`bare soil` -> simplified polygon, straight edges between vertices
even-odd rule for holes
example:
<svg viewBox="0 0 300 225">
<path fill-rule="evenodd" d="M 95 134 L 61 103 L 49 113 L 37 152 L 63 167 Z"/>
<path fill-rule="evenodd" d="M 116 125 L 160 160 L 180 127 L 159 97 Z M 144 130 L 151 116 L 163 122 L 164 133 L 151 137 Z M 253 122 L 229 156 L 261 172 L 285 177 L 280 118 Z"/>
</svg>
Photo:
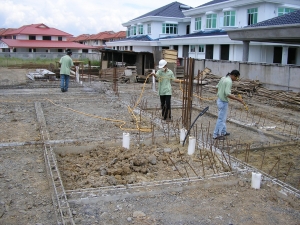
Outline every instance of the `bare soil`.
<svg viewBox="0 0 300 225">
<path fill-rule="evenodd" d="M 173 84 L 172 109 L 173 123 L 166 123 L 160 120 L 159 97 L 151 89 L 151 84 L 134 83 L 118 84 L 118 96 L 113 90 L 113 84 L 99 81 L 85 82 L 82 86 L 71 81 L 69 92 L 61 93 L 59 87 L 59 81 L 29 81 L 25 75 L 27 71 L 1 68 L 0 73 L 0 159 L 0 224 L 59 224 L 64 222 L 57 211 L 51 180 L 49 176 L 45 159 L 45 146 L 51 146 L 55 155 L 59 171 L 68 200 L 74 224 L 300 224 L 299 183 L 300 174 L 299 167 L 300 151 L 299 144 L 299 107 L 276 102 L 260 97 L 244 97 L 249 106 L 248 112 L 236 102 L 230 102 L 227 127 L 230 134 L 224 142 L 214 142 L 211 138 L 217 113 L 214 90 L 208 86 L 202 88 L 202 100 L 195 97 L 192 120 L 208 105 L 210 110 L 197 120 L 190 134 L 200 138 L 193 156 L 187 154 L 188 142 L 183 147 L 179 142 L 179 131 L 181 127 L 182 104 L 180 86 Z M 251 166 L 264 174 L 260 190 L 251 188 L 251 170 Z M 36 103 L 41 103 L 43 115 L 45 119 L 47 133 L 43 133 L 36 111 Z M 122 148 L 122 136 L 124 132 L 130 133 L 130 149 Z M 240 162 L 242 166 L 232 168 L 223 160 L 226 153 L 230 153 L 231 163 Z M 212 147 L 220 149 L 221 155 L 213 154 Z M 285 183 L 289 189 L 281 187 L 276 180 Z M 139 107 L 145 109 L 141 112 L 136 111 Z M 144 132 L 138 131 L 137 126 L 141 127 Z"/>
</svg>

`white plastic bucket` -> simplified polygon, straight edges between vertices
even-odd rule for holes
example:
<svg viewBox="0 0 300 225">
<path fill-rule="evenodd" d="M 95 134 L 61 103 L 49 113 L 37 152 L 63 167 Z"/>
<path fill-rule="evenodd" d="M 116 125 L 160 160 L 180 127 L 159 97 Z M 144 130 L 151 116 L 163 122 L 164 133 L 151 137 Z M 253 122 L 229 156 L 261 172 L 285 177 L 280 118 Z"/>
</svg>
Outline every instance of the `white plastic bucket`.
<svg viewBox="0 0 300 225">
<path fill-rule="evenodd" d="M 123 133 L 123 145 L 122 146 L 127 149 L 129 149 L 130 143 L 130 134 L 128 133 Z"/>
<path fill-rule="evenodd" d="M 183 142 L 187 133 L 187 130 L 185 128 L 181 128 L 183 129 L 180 129 L 180 144 L 183 144 Z"/>
<path fill-rule="evenodd" d="M 196 140 L 196 138 L 192 136 L 190 136 L 189 139 L 188 151 L 188 155 L 190 155 L 194 154 L 195 150 Z"/>
<path fill-rule="evenodd" d="M 261 174 L 259 173 L 252 172 L 252 178 L 251 187 L 255 189 L 260 189 L 261 179 Z"/>
</svg>

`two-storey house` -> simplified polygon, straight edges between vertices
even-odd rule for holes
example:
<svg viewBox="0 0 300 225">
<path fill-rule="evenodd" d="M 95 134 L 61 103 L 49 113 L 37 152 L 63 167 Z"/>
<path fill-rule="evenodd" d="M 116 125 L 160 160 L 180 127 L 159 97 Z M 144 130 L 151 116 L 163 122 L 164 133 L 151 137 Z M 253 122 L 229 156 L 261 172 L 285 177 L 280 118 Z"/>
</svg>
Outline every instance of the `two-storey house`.
<svg viewBox="0 0 300 225">
<path fill-rule="evenodd" d="M 75 42 L 67 41 L 67 38 L 72 36 L 72 35 L 54 28 L 51 28 L 42 23 L 38 24 L 25 25 L 17 29 L 15 29 L 5 32 L 4 38 L 1 38 L 0 43 L 0 51 L 3 52 L 65 52 L 66 49 L 72 49 L 72 51 L 80 53 L 84 51 L 91 52 L 94 47 L 81 44 Z"/>
<path fill-rule="evenodd" d="M 134 51 L 146 51 L 153 52 L 157 48 L 161 49 L 166 48 L 178 50 L 178 58 L 189 57 L 200 59 L 208 59 L 223 60 L 242 61 L 243 57 L 243 42 L 232 40 L 228 37 L 227 30 L 238 29 L 300 9 L 300 1 L 296 0 L 214 0 L 194 8 L 188 7 L 181 3 L 175 2 L 169 4 L 123 24 L 127 29 L 127 38 L 121 41 L 107 43 L 110 47 L 123 46 L 129 46 Z M 300 54 L 299 45 L 251 42 L 249 48 L 249 56 L 248 61 L 255 62 L 277 63 L 300 64 Z M 280 48 L 287 48 L 289 53 L 285 55 L 286 59 L 282 56 L 278 54 Z"/>
</svg>

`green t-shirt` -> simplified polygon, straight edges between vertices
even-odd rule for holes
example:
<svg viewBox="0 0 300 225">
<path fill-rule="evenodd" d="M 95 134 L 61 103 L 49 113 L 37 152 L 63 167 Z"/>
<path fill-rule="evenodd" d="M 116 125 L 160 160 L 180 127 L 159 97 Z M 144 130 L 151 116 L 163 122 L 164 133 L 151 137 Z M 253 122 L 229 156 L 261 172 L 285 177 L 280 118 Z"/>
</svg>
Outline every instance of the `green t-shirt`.
<svg viewBox="0 0 300 225">
<path fill-rule="evenodd" d="M 172 95 L 171 79 L 172 80 L 176 79 L 173 73 L 170 69 L 167 69 L 166 72 L 161 70 L 158 70 L 156 73 L 156 74 L 158 81 L 158 94 L 161 95 Z"/>
<path fill-rule="evenodd" d="M 72 58 L 68 55 L 63 56 L 60 60 L 61 67 L 60 70 L 60 74 L 70 75 L 70 71 L 72 66 L 74 66 Z"/>
<path fill-rule="evenodd" d="M 227 96 L 231 94 L 232 82 L 230 76 L 226 76 L 228 77 L 222 77 L 218 84 L 217 85 L 218 90 L 217 95 L 219 99 L 223 101 L 228 102 L 228 98 Z"/>
</svg>

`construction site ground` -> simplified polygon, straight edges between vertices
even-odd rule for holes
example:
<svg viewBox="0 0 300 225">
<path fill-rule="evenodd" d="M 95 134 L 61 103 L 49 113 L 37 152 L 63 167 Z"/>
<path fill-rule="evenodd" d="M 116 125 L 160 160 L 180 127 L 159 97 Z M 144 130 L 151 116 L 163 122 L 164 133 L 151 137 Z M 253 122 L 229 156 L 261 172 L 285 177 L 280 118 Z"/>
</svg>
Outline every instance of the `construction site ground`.
<svg viewBox="0 0 300 225">
<path fill-rule="evenodd" d="M 81 85 L 71 80 L 69 91 L 62 94 L 59 87 L 59 80 L 53 81 L 42 80 L 32 81 L 25 76 L 28 70 L 0 68 L 0 224 L 37 224 L 41 225 L 64 224 L 103 224 L 107 225 L 126 224 L 184 225 L 193 224 L 247 224 L 287 224 L 296 225 L 300 223 L 300 144 L 300 125 L 299 106 L 277 101 L 254 94 L 252 97 L 242 95 L 249 108 L 248 112 L 238 103 L 231 100 L 228 115 L 227 129 L 230 134 L 225 141 L 214 141 L 211 136 L 216 122 L 217 110 L 215 100 L 214 83 L 209 82 L 199 90 L 194 89 L 195 94 L 191 116 L 192 122 L 204 108 L 209 107 L 208 111 L 199 118 L 191 130 L 189 135 L 198 137 L 194 155 L 188 155 L 189 140 L 182 146 L 179 133 L 182 126 L 182 86 L 173 83 L 172 110 L 173 122 L 167 123 L 161 120 L 158 94 L 152 90 L 151 83 L 114 83 L 95 80 L 85 81 Z M 262 180 L 260 189 L 251 188 L 252 172 L 262 173 Z M 122 147 L 124 133 L 130 133 L 130 149 Z"/>
</svg>

